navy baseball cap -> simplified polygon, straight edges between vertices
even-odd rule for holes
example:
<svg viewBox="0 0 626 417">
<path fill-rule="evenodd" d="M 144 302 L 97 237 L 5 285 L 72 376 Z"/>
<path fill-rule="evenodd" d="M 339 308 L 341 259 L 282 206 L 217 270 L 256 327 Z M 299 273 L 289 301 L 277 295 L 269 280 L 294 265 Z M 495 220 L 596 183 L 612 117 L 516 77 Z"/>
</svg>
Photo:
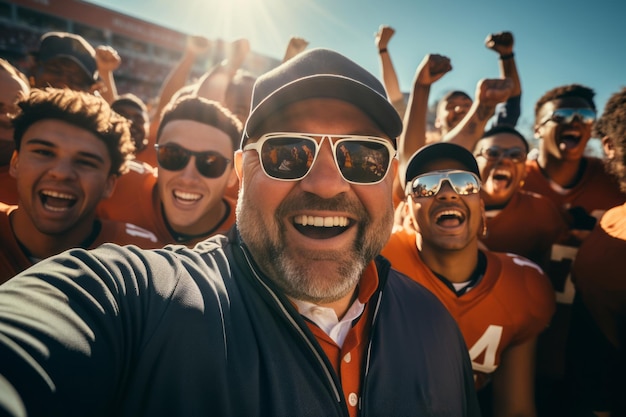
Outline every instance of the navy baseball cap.
<svg viewBox="0 0 626 417">
<path fill-rule="evenodd" d="M 38 60 L 44 62 L 54 58 L 62 57 L 67 58 L 75 62 L 87 75 L 91 80 L 96 81 L 98 77 L 97 68 L 97 64 L 95 56 L 95 49 L 81 36 L 66 32 L 47 32 L 41 38 L 39 48 L 35 54 Z"/>
<path fill-rule="evenodd" d="M 244 128 L 241 146 L 253 135 L 265 118 L 289 104 L 311 98 L 334 98 L 348 102 L 358 107 L 376 122 L 383 132 L 393 140 L 402 132 L 402 120 L 387 98 L 384 87 L 374 75 L 344 56 L 332 50 L 321 48 L 316 48 L 299 54 L 258 78 L 254 86 L 251 105 L 251 111 Z"/>
<path fill-rule="evenodd" d="M 458 161 L 466 167 L 466 170 L 475 174 L 480 178 L 480 172 L 474 155 L 467 149 L 457 144 L 446 142 L 438 142 L 424 146 L 412 155 L 407 165 L 405 179 L 405 185 L 416 177 L 427 172 L 425 168 L 428 163 L 438 159 L 450 159 Z"/>
</svg>

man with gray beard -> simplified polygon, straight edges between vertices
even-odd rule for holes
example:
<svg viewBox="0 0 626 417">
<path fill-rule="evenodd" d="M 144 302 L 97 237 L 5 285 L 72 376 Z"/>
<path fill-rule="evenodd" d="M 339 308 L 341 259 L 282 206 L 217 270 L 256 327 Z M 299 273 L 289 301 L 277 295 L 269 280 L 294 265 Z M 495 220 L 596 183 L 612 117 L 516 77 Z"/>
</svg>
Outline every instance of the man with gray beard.
<svg viewBox="0 0 626 417">
<path fill-rule="evenodd" d="M 251 111 L 234 164 L 241 182 L 236 225 L 226 236 L 218 235 L 190 248 L 173 245 L 156 251 L 106 245 L 91 251 L 75 249 L 41 262 L 0 287 L 0 409 L 13 416 L 200 416 L 479 416 L 468 355 L 461 333 L 443 305 L 423 287 L 396 271 L 378 254 L 390 235 L 393 220 L 391 191 L 396 172 L 395 139 L 403 129 L 399 117 L 385 97 L 384 88 L 375 77 L 344 56 L 323 48 L 301 53 L 258 79 L 254 86 Z"/>
</svg>

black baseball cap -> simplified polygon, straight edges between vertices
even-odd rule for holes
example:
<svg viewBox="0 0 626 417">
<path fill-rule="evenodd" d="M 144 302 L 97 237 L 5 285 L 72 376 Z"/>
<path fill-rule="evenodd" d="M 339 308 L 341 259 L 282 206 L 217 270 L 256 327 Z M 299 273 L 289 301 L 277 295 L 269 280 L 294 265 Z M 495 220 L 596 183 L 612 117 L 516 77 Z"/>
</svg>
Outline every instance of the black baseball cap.
<svg viewBox="0 0 626 417">
<path fill-rule="evenodd" d="M 97 68 L 97 64 L 95 56 L 95 49 L 81 36 L 66 32 L 47 32 L 41 38 L 39 48 L 34 54 L 40 62 L 45 62 L 51 59 L 60 57 L 67 58 L 78 64 L 91 80 L 96 81 L 98 77 Z"/>
<path fill-rule="evenodd" d="M 474 155 L 467 149 L 457 144 L 446 142 L 438 142 L 424 146 L 412 155 L 407 165 L 405 179 L 405 184 L 411 181 L 418 176 L 428 172 L 424 167 L 429 163 L 438 159 L 450 159 L 458 161 L 466 167 L 467 171 L 474 173 L 480 178 L 480 172 Z"/>
<path fill-rule="evenodd" d="M 384 133 L 394 140 L 402 132 L 402 120 L 387 98 L 385 90 L 380 81 L 372 74 L 346 57 L 332 50 L 321 48 L 316 48 L 299 54 L 258 78 L 254 86 L 250 113 L 243 132 L 241 147 L 253 135 L 264 119 L 288 104 L 311 98 L 336 98 L 350 103 L 358 107 L 374 120 Z"/>
</svg>

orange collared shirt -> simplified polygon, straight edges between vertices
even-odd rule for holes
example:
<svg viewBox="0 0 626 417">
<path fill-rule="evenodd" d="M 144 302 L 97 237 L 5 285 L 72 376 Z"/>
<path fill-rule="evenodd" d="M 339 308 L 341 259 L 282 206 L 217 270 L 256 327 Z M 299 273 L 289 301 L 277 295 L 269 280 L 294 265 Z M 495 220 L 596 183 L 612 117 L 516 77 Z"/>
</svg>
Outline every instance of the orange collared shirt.
<svg viewBox="0 0 626 417">
<path fill-rule="evenodd" d="M 361 374 L 363 367 L 363 360 L 365 356 L 370 328 L 370 317 L 373 311 L 369 301 L 378 286 L 378 273 L 374 262 L 370 262 L 362 275 L 358 289 L 358 302 L 365 304 L 365 309 L 348 332 L 341 347 L 327 334 L 313 322 L 305 320 L 326 354 L 340 379 L 344 395 L 347 401 L 350 417 L 358 416 L 361 387 Z"/>
</svg>

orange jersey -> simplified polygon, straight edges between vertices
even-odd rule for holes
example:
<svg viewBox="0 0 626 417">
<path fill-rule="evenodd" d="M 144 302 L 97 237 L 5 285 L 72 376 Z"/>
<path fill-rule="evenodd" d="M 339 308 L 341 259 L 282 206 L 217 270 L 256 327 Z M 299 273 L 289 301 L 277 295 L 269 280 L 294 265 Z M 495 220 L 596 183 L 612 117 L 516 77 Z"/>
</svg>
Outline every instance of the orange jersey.
<svg viewBox="0 0 626 417">
<path fill-rule="evenodd" d="M 554 202 L 559 208 L 582 207 L 589 215 L 594 215 L 594 211 L 602 212 L 610 208 L 621 204 L 626 201 L 626 194 L 621 193 L 617 180 L 605 172 L 602 161 L 597 158 L 586 158 L 587 164 L 584 173 L 576 185 L 564 194 L 559 193 L 551 187 L 550 180 L 543 175 L 539 166 L 537 160 L 529 160 L 526 164 L 526 171 L 527 175 L 523 188 L 528 191 L 534 192 L 545 196 Z"/>
<path fill-rule="evenodd" d="M 172 234 L 166 223 L 156 183 L 157 177 L 150 171 L 131 170 L 119 179 L 114 192 L 111 197 L 101 202 L 98 207 L 98 213 L 99 217 L 135 224 L 153 232 L 162 243 L 179 243 L 191 247 L 211 236 L 225 233 L 235 222 L 235 211 L 236 201 L 225 196 L 224 200 L 228 207 L 229 212 L 227 217 L 209 234 L 189 240 L 179 241 Z"/>
<path fill-rule="evenodd" d="M 0 203 L 0 240 L 2 244 L 0 247 L 0 283 L 4 282 L 25 269 L 33 265 L 33 262 L 22 249 L 13 232 L 9 218 L 10 213 L 18 207 L 14 205 L 8 205 Z M 101 224 L 101 230 L 97 237 L 87 249 L 93 248 L 109 242 L 121 245 L 135 245 L 144 248 L 155 248 L 164 246 L 157 240 L 156 236 L 152 233 L 135 225 L 131 224 L 107 220 L 100 220 Z"/>
<path fill-rule="evenodd" d="M 0 202 L 7 204 L 18 204 L 19 197 L 17 191 L 17 185 L 16 181 L 9 173 L 9 164 L 4 166 L 0 166 Z"/>
<path fill-rule="evenodd" d="M 474 372 L 477 389 L 483 388 L 499 365 L 502 353 L 508 346 L 517 345 L 535 337 L 546 328 L 555 310 L 554 293 L 549 281 L 538 266 L 525 258 L 516 255 L 486 251 L 487 266 L 485 274 L 472 289 L 459 297 L 436 276 L 423 262 L 418 253 L 415 240 L 415 233 L 405 230 L 399 230 L 394 233 L 381 253 L 391 261 L 392 267 L 407 275 L 430 290 L 445 305 L 457 322 L 467 344 Z"/>
<path fill-rule="evenodd" d="M 544 375 L 554 378 L 564 378 L 564 353 L 569 326 L 572 304 L 575 292 L 571 274 L 571 266 L 576 258 L 580 239 L 572 234 L 569 238 L 552 245 L 550 264 L 545 270 L 555 289 L 558 306 L 549 329 L 539 340 L 537 352 L 538 376 Z M 564 193 L 560 193 L 551 187 L 551 183 L 543 174 L 536 160 L 529 160 L 526 164 L 526 176 L 524 189 L 546 196 L 564 210 L 576 207 L 581 208 L 583 218 L 588 215 L 599 219 L 605 211 L 626 201 L 626 195 L 621 192 L 615 178 L 605 172 L 602 161 L 597 158 L 585 158 L 587 164 L 582 176 L 576 185 Z M 584 221 L 584 226 L 573 216 L 570 220 L 570 229 L 590 229 L 589 223 Z"/>
<path fill-rule="evenodd" d="M 506 206 L 494 215 L 487 211 L 487 236 L 480 239 L 490 251 L 514 253 L 527 258 L 543 267 L 547 266 L 550 256 L 551 245 L 566 234 L 568 226 L 565 215 L 547 198 L 538 194 L 521 190 L 516 192 Z"/>
<path fill-rule="evenodd" d="M 579 250 L 572 269 L 572 275 L 576 288 L 580 293 L 585 304 L 606 336 L 615 346 L 619 346 L 623 349 L 626 338 L 623 327 L 620 331 L 620 319 L 622 324 L 626 322 L 626 315 L 624 307 L 626 303 L 626 281 L 625 277 L 626 261 L 626 204 L 608 210 L 591 234 L 585 239 Z"/>
</svg>

